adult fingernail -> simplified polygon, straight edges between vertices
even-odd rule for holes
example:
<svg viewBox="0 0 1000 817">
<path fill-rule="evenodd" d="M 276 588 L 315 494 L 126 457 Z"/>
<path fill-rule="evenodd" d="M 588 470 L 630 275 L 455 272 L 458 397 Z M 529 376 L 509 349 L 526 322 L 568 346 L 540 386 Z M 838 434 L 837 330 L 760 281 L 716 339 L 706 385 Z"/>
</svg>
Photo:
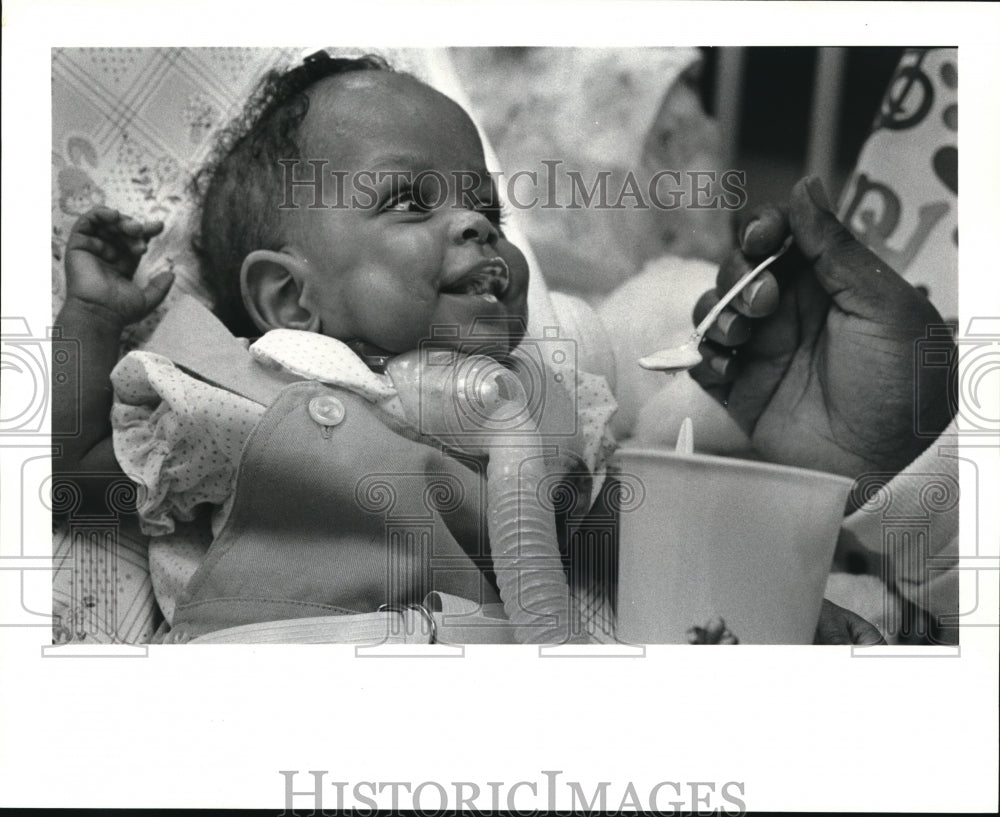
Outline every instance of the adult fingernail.
<svg viewBox="0 0 1000 817">
<path fill-rule="evenodd" d="M 746 226 L 744 230 L 742 242 L 744 246 L 750 239 L 752 234 L 759 225 L 759 219 L 752 219 Z"/>
<path fill-rule="evenodd" d="M 748 307 L 752 307 L 755 299 L 764 284 L 764 280 L 755 280 L 746 287 L 743 292 L 743 298 L 744 302 Z"/>
<path fill-rule="evenodd" d="M 728 335 L 733 323 L 738 316 L 730 312 L 723 312 L 716 321 L 716 325 L 723 334 L 724 335 Z"/>
<path fill-rule="evenodd" d="M 821 180 L 817 175 L 809 178 L 806 183 L 806 187 L 813 202 L 821 211 L 828 212 L 832 212 L 832 207 L 827 196 L 824 186 Z"/>
</svg>

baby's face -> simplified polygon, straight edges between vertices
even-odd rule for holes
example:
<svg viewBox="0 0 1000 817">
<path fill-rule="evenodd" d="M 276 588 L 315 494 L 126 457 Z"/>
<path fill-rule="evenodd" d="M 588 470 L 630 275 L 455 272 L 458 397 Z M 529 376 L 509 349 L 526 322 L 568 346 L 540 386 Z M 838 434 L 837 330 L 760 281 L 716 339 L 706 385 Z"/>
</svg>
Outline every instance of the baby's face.
<svg viewBox="0 0 1000 817">
<path fill-rule="evenodd" d="M 288 243 L 306 260 L 307 280 L 304 292 L 319 313 L 321 333 L 345 340 L 361 340 L 393 354 L 411 350 L 434 332 L 457 334 L 459 340 L 488 334 L 482 352 L 497 346 L 511 348 L 520 340 L 527 311 L 528 266 L 522 253 L 500 232 L 496 193 L 486 170 L 481 143 L 470 119 L 456 103 L 410 78 L 386 72 L 365 72 L 327 79 L 310 91 L 310 108 L 300 134 L 304 161 L 325 159 L 324 198 L 327 205 L 348 205 L 318 209 L 310 208 L 312 190 L 299 188 L 299 208 L 288 212 Z M 313 168 L 303 162 L 295 177 L 310 177 Z"/>
</svg>

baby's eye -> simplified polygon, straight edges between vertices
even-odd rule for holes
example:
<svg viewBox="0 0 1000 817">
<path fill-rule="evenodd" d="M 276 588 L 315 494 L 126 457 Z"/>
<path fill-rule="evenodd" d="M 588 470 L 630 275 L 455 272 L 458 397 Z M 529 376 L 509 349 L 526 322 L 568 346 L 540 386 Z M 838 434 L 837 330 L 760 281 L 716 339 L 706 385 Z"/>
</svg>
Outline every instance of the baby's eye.
<svg viewBox="0 0 1000 817">
<path fill-rule="evenodd" d="M 411 190 L 403 190 L 390 198 L 382 208 L 382 212 L 411 213 L 422 213 L 427 212 L 427 208 L 422 205 L 416 198 Z"/>
</svg>

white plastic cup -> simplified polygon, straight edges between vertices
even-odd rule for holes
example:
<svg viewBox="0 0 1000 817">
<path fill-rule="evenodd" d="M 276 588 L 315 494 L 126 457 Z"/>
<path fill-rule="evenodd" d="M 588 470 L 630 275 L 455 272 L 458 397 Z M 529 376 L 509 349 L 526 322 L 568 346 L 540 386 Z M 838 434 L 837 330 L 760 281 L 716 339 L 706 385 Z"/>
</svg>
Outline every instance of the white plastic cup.
<svg viewBox="0 0 1000 817">
<path fill-rule="evenodd" d="M 617 638 L 626 643 L 689 643 L 685 633 L 693 626 L 702 626 L 718 614 L 743 644 L 812 644 L 838 533 L 852 481 L 836 475 L 766 463 L 698 454 L 684 455 L 670 451 L 624 447 L 616 453 L 623 481 L 638 480 L 642 487 L 643 500 L 620 514 Z"/>
</svg>

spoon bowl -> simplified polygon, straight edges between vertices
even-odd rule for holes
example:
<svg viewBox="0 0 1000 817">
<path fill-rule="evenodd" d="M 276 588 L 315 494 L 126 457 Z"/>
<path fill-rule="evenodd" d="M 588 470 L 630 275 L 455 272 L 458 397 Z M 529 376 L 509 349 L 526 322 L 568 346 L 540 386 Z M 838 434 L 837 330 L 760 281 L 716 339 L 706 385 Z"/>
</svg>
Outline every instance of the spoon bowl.
<svg viewBox="0 0 1000 817">
<path fill-rule="evenodd" d="M 786 252 L 793 242 L 790 235 L 778 250 L 744 275 L 718 302 L 698 325 L 688 340 L 684 343 L 674 347 L 663 349 L 648 356 L 639 359 L 638 364 L 645 369 L 674 373 L 685 371 L 697 365 L 702 359 L 698 349 L 705 334 L 722 312 L 737 295 L 763 271 Z"/>
</svg>

